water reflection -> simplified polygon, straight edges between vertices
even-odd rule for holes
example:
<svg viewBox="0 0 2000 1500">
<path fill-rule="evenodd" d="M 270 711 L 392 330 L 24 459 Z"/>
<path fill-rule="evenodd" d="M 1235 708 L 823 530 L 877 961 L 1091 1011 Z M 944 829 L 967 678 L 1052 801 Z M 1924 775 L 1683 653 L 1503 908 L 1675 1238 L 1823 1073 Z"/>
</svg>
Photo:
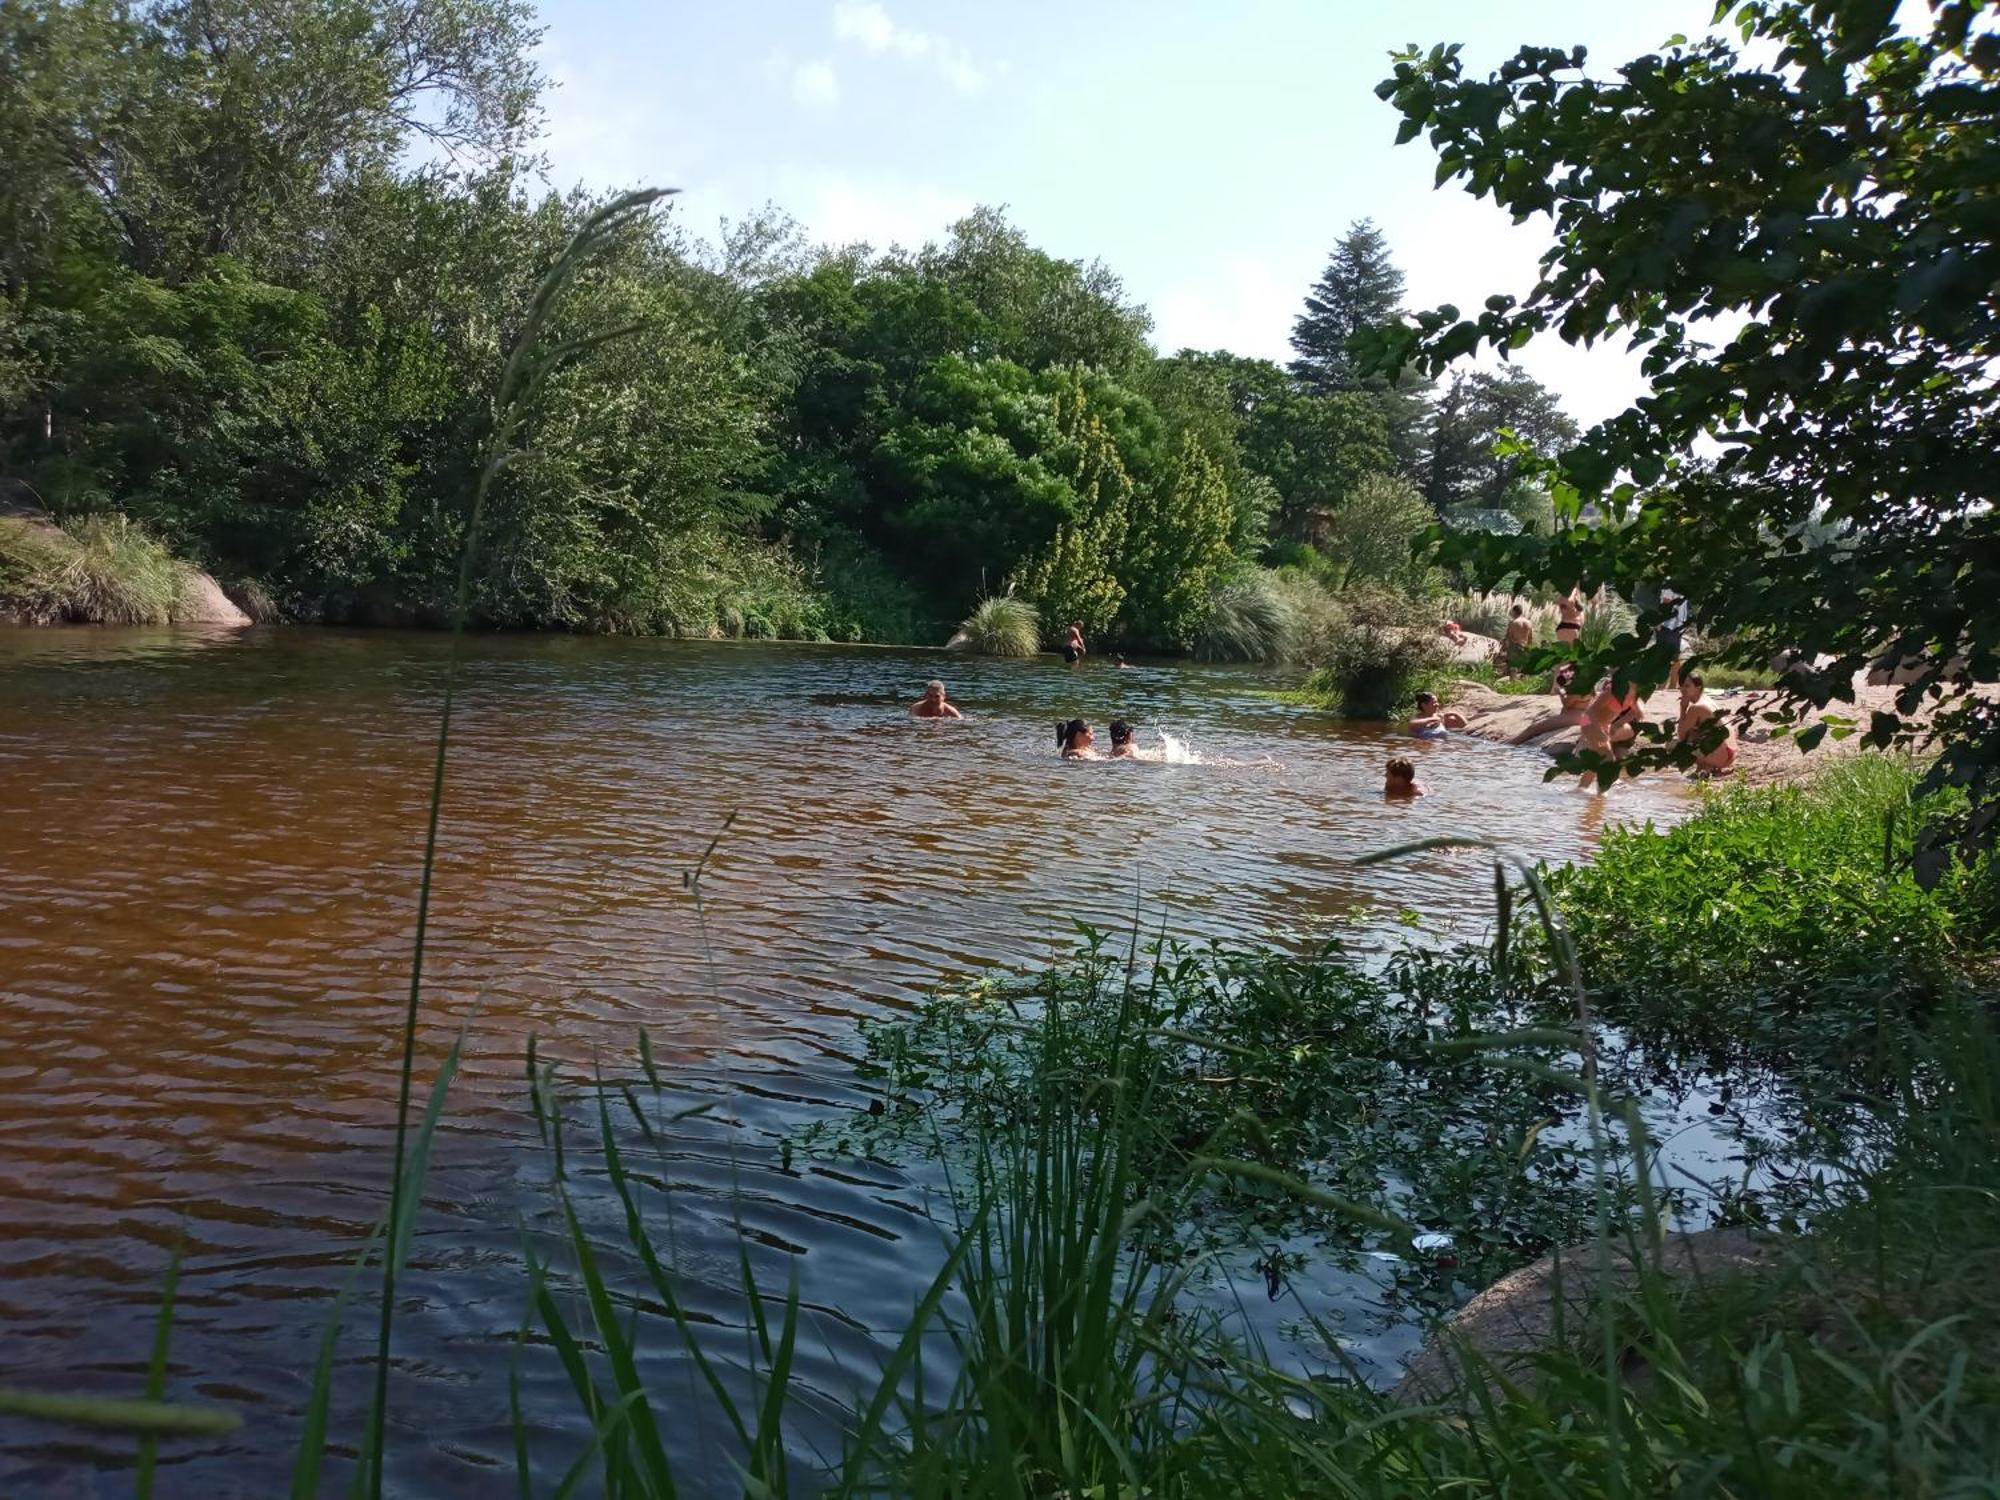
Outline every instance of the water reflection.
<svg viewBox="0 0 2000 1500">
<path fill-rule="evenodd" d="M 804 1374 L 834 1392 L 870 1366 L 868 1330 L 896 1326 L 937 1251 L 919 1183 L 884 1169 L 786 1168 L 770 1145 L 800 1118 L 866 1103 L 853 1078 L 854 1018 L 912 1004 L 945 979 L 1061 955 L 1081 924 L 1304 943 L 1359 921 L 1369 942 L 1412 910 L 1434 931 L 1478 932 L 1485 923 L 1486 860 L 1446 850 L 1356 870 L 1355 853 L 1436 833 L 1482 833 L 1530 857 L 1576 858 L 1608 817 L 1675 816 L 1682 803 L 1666 789 L 1626 788 L 1603 800 L 1543 782 L 1535 756 L 1466 740 L 1417 747 L 1431 797 L 1401 806 L 1380 798 L 1383 760 L 1411 742 L 1274 704 L 1268 674 L 1208 668 L 1083 669 L 877 650 L 503 638 L 471 641 L 443 825 L 424 1037 L 427 1070 L 468 1026 L 467 1064 L 441 1139 L 403 1339 L 398 1479 L 414 1490 L 460 1488 L 508 1453 L 503 1421 L 507 1341 L 521 1318 L 517 1219 L 543 1213 L 546 1166 L 519 1085 L 530 1036 L 568 1069 L 628 1070 L 642 1025 L 677 1090 L 720 1107 L 675 1127 L 665 1170 L 685 1205 L 675 1236 L 697 1305 L 731 1321 L 739 1218 L 767 1262 L 802 1260 L 806 1296 L 823 1309 Z M 0 1323 L 9 1380 L 128 1393 L 143 1362 L 168 1245 L 187 1242 L 175 1372 L 184 1389 L 253 1406 L 244 1436 L 188 1457 L 182 1483 L 213 1494 L 274 1492 L 307 1378 L 302 1359 L 353 1246 L 379 1212 L 436 702 L 448 644 L 439 636 L 265 630 L 213 633 L 0 630 Z M 1071 713 L 1174 733 L 1216 765 L 1058 764 L 1048 726 Z M 0 1491 L 67 1483 L 80 1451 L 72 1434 L 26 1433 L 0 1450 Z M 561 1373 L 530 1361 L 525 1394 L 539 1421 L 578 1431 Z M 967 722 L 911 724 L 900 710 L 941 669 Z M 1318 1290 L 1331 1314 L 1366 1304 L 1367 1280 L 1332 1278 Z M 699 913 L 684 878 L 733 814 L 703 873 Z M 1388 1359 L 1403 1336 L 1362 1332 L 1356 1348 Z M 662 1381 L 688 1378 L 669 1349 L 650 1353 Z"/>
</svg>

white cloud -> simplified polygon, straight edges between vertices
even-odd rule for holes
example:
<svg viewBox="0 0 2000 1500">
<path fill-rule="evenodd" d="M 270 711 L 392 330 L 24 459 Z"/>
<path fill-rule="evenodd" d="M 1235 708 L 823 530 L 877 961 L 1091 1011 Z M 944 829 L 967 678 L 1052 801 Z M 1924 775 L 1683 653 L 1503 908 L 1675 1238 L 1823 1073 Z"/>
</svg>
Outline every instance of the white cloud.
<svg viewBox="0 0 2000 1500">
<path fill-rule="evenodd" d="M 973 61 L 967 49 L 943 36 L 897 25 L 879 0 L 837 0 L 833 14 L 835 38 L 854 43 L 873 53 L 892 53 L 905 59 L 933 67 L 957 91 L 970 94 L 984 87 L 987 73 Z"/>
<path fill-rule="evenodd" d="M 797 64 L 791 71 L 791 90 L 793 99 L 803 107 L 830 107 L 839 101 L 839 87 L 837 77 L 831 63 L 824 61 L 816 60 Z"/>
<path fill-rule="evenodd" d="M 1301 297 L 1301 288 L 1266 260 L 1237 256 L 1197 283 L 1174 286 L 1154 301 L 1151 309 L 1155 319 L 1154 341 L 1162 353 L 1171 354 L 1187 347 L 1199 350 L 1227 349 L 1240 354 L 1283 361 L 1291 356 L 1287 340 Z"/>
<path fill-rule="evenodd" d="M 864 241 L 880 249 L 896 244 L 912 247 L 942 236 L 948 226 L 976 207 L 973 199 L 888 175 L 857 176 L 844 173 L 781 173 L 776 197 L 791 207 L 814 240 L 837 245 Z"/>
</svg>

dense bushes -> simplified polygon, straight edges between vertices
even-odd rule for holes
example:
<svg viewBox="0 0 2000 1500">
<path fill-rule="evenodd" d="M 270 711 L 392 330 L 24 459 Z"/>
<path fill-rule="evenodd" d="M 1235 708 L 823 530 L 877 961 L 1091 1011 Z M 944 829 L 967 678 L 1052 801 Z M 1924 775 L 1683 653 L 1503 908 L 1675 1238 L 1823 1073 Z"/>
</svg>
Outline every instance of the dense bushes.
<svg viewBox="0 0 2000 1500">
<path fill-rule="evenodd" d="M 1836 1067 L 1867 1057 L 1887 1027 L 1926 1013 L 1957 988 L 1963 950 L 1992 942 L 1989 902 L 1995 876 L 1988 866 L 1956 873 L 1932 891 L 1918 886 L 1907 865 L 1917 813 L 1910 801 L 1916 773 L 1902 762 L 1871 756 L 1836 764 L 1809 784 L 1773 788 L 1739 787 L 1715 795 L 1699 815 L 1660 835 L 1649 829 L 1610 829 L 1596 862 L 1559 871 L 1551 879 L 1600 1010 L 1612 1020 L 1677 1048 L 1753 1048 L 1780 1061 L 1822 1059 Z"/>
</svg>

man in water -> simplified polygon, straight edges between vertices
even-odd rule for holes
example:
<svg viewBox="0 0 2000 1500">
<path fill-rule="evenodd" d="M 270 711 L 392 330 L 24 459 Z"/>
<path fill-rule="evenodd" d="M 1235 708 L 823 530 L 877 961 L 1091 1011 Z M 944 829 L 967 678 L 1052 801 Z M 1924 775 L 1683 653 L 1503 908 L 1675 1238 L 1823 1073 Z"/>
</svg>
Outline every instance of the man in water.
<svg viewBox="0 0 2000 1500">
<path fill-rule="evenodd" d="M 1426 789 L 1416 776 L 1414 764 L 1406 757 L 1395 757 L 1388 762 L 1385 775 L 1384 796 L 1390 799 L 1409 799 L 1425 795 Z"/>
<path fill-rule="evenodd" d="M 939 680 L 931 680 L 926 686 L 923 696 L 909 708 L 910 716 L 925 719 L 960 719 L 964 716 L 957 707 L 947 701 L 945 685 Z"/>
<path fill-rule="evenodd" d="M 1109 726 L 1112 747 L 1109 758 L 1137 758 L 1137 747 L 1133 728 L 1128 722 L 1121 719 L 1113 719 Z"/>
<path fill-rule="evenodd" d="M 1419 738 L 1432 739 L 1444 738 L 1449 729 L 1464 729 L 1467 721 L 1462 714 L 1442 708 L 1436 695 L 1428 691 L 1418 693 L 1416 701 L 1416 714 L 1409 722 L 1409 732 Z"/>
<path fill-rule="evenodd" d="M 1072 621 L 1067 628 L 1063 653 L 1065 661 L 1071 664 L 1079 662 L 1086 653 L 1087 648 L 1084 641 L 1081 621 Z"/>
</svg>

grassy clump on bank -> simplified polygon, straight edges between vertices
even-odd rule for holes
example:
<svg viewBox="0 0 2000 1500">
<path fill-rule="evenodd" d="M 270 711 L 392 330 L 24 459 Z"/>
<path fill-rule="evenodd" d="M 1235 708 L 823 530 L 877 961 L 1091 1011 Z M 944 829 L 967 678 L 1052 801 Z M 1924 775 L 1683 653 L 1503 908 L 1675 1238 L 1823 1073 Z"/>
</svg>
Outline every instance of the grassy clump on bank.
<svg viewBox="0 0 2000 1500">
<path fill-rule="evenodd" d="M 80 623 L 124 625 L 170 624 L 186 597 L 192 569 L 141 528 L 122 516 L 96 515 L 79 518 L 59 528 L 24 518 L 0 517 L 0 615 L 27 624 Z"/>
<path fill-rule="evenodd" d="M 983 599 L 959 626 L 967 648 L 977 654 L 1007 658 L 1025 658 L 1037 654 L 1040 648 L 1041 622 L 1038 611 L 1028 601 L 1012 596 Z"/>
</svg>

